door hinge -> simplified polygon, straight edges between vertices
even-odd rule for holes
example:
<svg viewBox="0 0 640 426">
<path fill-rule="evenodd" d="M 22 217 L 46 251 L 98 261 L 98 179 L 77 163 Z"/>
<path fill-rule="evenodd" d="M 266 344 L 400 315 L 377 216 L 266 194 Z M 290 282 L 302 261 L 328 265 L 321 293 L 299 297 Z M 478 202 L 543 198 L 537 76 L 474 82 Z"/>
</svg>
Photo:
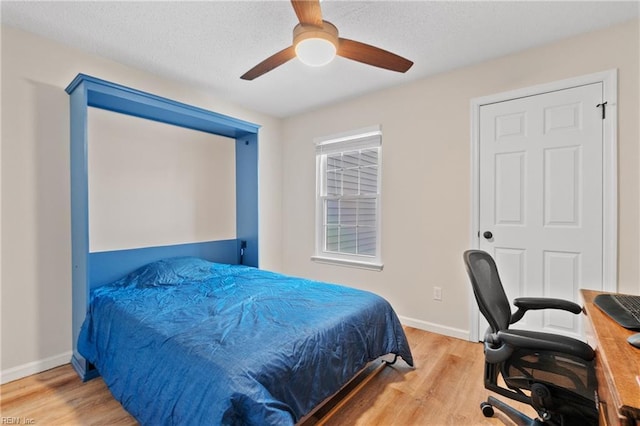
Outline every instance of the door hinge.
<svg viewBox="0 0 640 426">
<path fill-rule="evenodd" d="M 606 116 L 606 106 L 608 102 L 604 101 L 606 102 L 601 103 L 596 105 L 597 108 L 601 107 L 602 109 L 602 119 L 604 120 Z"/>
</svg>

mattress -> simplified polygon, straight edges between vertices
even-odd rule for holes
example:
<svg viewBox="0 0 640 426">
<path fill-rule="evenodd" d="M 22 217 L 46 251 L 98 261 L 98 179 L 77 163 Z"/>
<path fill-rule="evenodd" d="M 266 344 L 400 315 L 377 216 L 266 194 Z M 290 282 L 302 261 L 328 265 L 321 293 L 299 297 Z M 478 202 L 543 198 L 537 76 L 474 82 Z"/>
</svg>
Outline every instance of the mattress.
<svg viewBox="0 0 640 426">
<path fill-rule="evenodd" d="M 342 286 L 288 276 L 251 267 L 213 263 L 198 258 L 173 258 L 152 263 L 109 285 L 92 290 L 90 304 L 78 341 L 78 351 L 96 367 L 115 398 L 143 425 L 219 424 L 270 425 L 294 424 L 321 402 L 337 391 L 369 362 L 387 354 L 398 354 L 408 365 L 413 365 L 411 351 L 397 316 L 388 302 L 375 294 Z"/>
</svg>

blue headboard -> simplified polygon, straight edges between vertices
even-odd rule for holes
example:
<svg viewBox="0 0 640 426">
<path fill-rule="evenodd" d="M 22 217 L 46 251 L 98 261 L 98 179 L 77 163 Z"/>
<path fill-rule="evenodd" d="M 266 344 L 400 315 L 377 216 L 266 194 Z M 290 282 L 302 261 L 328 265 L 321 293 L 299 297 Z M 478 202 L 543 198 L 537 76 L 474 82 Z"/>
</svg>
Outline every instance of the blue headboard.
<svg viewBox="0 0 640 426">
<path fill-rule="evenodd" d="M 65 90 L 70 96 L 71 139 L 70 143 L 71 165 L 72 282 L 73 288 L 72 320 L 73 356 L 71 362 L 84 381 L 98 374 L 77 351 L 77 339 L 87 311 L 91 289 L 113 281 L 147 263 L 167 257 L 182 256 L 195 256 L 222 263 L 258 266 L 258 125 L 178 102 L 83 74 L 78 74 Z M 91 253 L 89 249 L 88 166 L 88 107 L 93 107 L 232 138 L 236 140 L 235 155 L 236 163 L 236 239 Z"/>
</svg>

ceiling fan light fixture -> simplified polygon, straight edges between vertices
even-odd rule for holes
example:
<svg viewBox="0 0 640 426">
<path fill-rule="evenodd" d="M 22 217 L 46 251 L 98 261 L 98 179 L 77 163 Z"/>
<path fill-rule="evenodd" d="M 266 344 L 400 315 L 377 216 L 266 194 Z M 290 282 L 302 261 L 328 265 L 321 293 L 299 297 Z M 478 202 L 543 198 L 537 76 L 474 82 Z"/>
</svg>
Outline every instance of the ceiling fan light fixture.
<svg viewBox="0 0 640 426">
<path fill-rule="evenodd" d="M 294 29 L 294 44 L 296 54 L 300 61 L 309 66 L 317 67 L 326 65 L 331 62 L 336 55 L 338 44 L 338 30 L 334 25 L 324 20 L 322 27 L 303 25 L 299 24 Z"/>
<path fill-rule="evenodd" d="M 380 68 L 403 73 L 409 70 L 414 62 L 386 50 L 357 41 L 339 37 L 337 28 L 332 24 L 322 19 L 322 12 L 320 6 L 320 0 L 290 0 L 299 22 L 293 30 L 293 44 L 270 56 L 239 77 L 244 80 L 252 80 L 280 66 L 298 56 L 299 60 L 308 65 L 317 67 L 328 64 L 337 55 L 343 58 Z"/>
<path fill-rule="evenodd" d="M 309 38 L 299 42 L 296 46 L 296 54 L 300 61 L 309 66 L 318 67 L 326 65 L 332 61 L 336 54 L 336 48 L 332 43 L 325 39 L 321 38 Z"/>
</svg>

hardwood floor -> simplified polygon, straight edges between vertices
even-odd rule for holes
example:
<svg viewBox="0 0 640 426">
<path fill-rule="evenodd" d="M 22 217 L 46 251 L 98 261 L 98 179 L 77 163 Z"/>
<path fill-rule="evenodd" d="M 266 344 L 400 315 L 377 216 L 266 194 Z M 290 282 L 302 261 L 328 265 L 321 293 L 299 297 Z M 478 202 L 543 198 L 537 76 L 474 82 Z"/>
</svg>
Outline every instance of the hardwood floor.
<svg viewBox="0 0 640 426">
<path fill-rule="evenodd" d="M 137 423 L 111 395 L 101 378 L 82 383 L 70 364 L 67 364 L 29 377 L 5 384 L 0 387 L 0 411 L 1 419 L 16 418 L 20 421 L 13 424 L 54 425 L 136 425 Z"/>
<path fill-rule="evenodd" d="M 331 402 L 305 421 L 305 425 L 417 425 L 493 425 L 512 424 L 499 412 L 492 418 L 484 418 L 478 406 L 489 394 L 483 387 L 483 356 L 482 345 L 406 327 L 406 331 L 414 357 L 416 369 L 409 368 L 400 358 L 394 366 L 382 368 L 362 382 L 361 388 L 343 404 Z M 69 364 L 36 375 L 2 385 L 0 389 L 0 421 L 7 423 L 4 419 L 19 418 L 20 424 L 51 425 L 136 425 L 136 421 L 113 398 L 102 380 L 98 378 L 85 383 L 81 382 Z M 524 405 L 508 402 L 530 415 L 534 414 L 532 409 Z"/>
</svg>

